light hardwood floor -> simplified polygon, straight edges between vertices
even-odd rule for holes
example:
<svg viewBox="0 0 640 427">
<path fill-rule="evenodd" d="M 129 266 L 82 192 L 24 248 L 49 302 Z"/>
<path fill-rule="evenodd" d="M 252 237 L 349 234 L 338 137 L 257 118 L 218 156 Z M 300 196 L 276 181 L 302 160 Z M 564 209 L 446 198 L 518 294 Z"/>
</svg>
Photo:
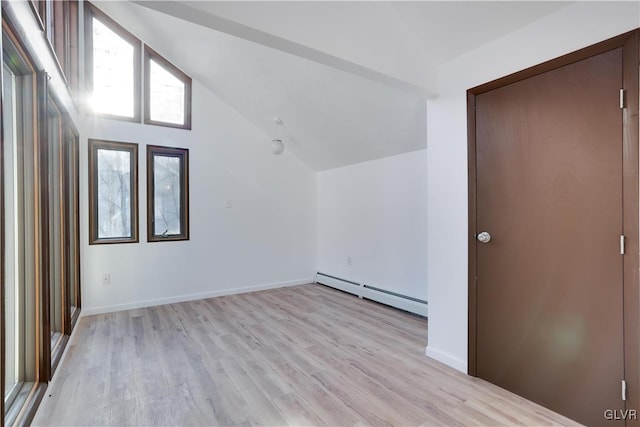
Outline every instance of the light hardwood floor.
<svg viewBox="0 0 640 427">
<path fill-rule="evenodd" d="M 87 317 L 81 319 L 64 361 L 50 386 L 33 423 L 37 425 L 252 425 L 381 425 L 574 425 L 572 421 L 479 379 L 469 377 L 425 356 L 427 321 L 422 318 L 319 285 L 299 286 Z"/>
</svg>

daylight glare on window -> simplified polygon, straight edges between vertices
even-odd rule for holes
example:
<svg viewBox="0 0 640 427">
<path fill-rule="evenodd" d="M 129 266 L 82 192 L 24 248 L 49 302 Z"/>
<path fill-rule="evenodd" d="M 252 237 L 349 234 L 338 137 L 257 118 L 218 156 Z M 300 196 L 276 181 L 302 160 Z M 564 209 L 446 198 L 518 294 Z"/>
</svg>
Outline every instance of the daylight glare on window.
<svg viewBox="0 0 640 427">
<path fill-rule="evenodd" d="M 185 121 L 184 113 L 185 91 L 185 84 L 183 82 L 153 60 L 150 60 L 150 66 L 149 70 L 150 78 L 150 111 L 150 120 L 155 121 L 182 125 Z"/>
<path fill-rule="evenodd" d="M 98 238 L 108 238 L 131 237 L 131 220 L 130 216 L 131 208 L 131 153 L 127 151 L 108 150 L 101 149 L 97 151 L 97 165 L 98 221 Z"/>
<path fill-rule="evenodd" d="M 93 90 L 91 104 L 94 112 L 134 118 L 134 47 L 94 17 L 92 21 L 93 29 Z"/>
</svg>

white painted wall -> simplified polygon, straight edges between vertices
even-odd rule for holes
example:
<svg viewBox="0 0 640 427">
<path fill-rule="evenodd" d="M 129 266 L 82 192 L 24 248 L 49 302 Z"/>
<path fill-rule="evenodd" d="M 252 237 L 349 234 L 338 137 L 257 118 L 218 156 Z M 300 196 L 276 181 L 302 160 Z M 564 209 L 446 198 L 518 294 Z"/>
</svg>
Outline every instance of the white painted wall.
<svg viewBox="0 0 640 427">
<path fill-rule="evenodd" d="M 274 157 L 268 150 L 270 138 L 225 104 L 198 82 L 193 81 L 193 130 L 189 131 L 86 117 L 81 138 L 81 226 L 82 292 L 83 314 L 88 314 L 259 289 L 268 287 L 312 282 L 315 273 L 316 231 L 316 190 L 315 173 L 289 153 Z M 88 245 L 87 138 L 95 138 L 139 143 L 139 208 L 140 244 Z M 190 148 L 190 241 L 146 243 L 146 144 Z M 102 273 L 111 273 L 111 285 L 101 285 Z M 225 208 L 225 200 L 231 200 L 232 208 Z"/>
<path fill-rule="evenodd" d="M 467 240 L 468 232 L 467 205 L 467 163 L 466 90 L 478 85 L 590 45 L 633 29 L 640 26 L 640 4 L 636 2 L 576 2 L 509 35 L 468 53 L 439 68 L 439 97 L 428 102 L 428 235 L 429 331 L 427 354 L 462 371 L 467 371 Z"/>
<path fill-rule="evenodd" d="M 317 180 L 318 261 L 317 266 L 320 272 L 420 299 L 427 300 L 427 264 L 426 260 L 427 238 L 426 220 L 427 166 L 427 150 L 420 150 L 383 159 L 371 161 L 318 173 Z M 349 256 L 353 262 L 351 266 L 347 261 Z"/>
</svg>

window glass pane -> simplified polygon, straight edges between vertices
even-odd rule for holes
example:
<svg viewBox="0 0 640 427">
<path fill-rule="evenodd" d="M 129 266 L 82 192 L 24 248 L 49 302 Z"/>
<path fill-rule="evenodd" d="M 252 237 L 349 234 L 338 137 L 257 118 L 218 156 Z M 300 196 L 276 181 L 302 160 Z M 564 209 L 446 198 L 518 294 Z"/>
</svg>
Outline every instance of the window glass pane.
<svg viewBox="0 0 640 427">
<path fill-rule="evenodd" d="M 79 272 L 79 249 L 78 244 L 79 234 L 77 216 L 79 211 L 78 206 L 78 174 L 79 174 L 77 153 L 78 147 L 78 137 L 74 132 L 67 128 L 65 142 L 65 152 L 67 168 L 68 185 L 66 191 L 68 243 L 67 251 L 68 255 L 69 287 L 69 297 L 71 308 L 71 314 L 73 315 L 74 309 L 78 306 Z"/>
<path fill-rule="evenodd" d="M 51 350 L 61 335 L 63 318 L 62 306 L 63 266 L 63 255 L 64 247 L 62 237 L 63 232 L 61 198 L 62 171 L 61 164 L 61 113 L 54 105 L 53 99 L 49 98 L 48 137 L 47 145 L 48 149 L 48 162 L 49 180 L 48 184 L 49 204 L 49 265 L 50 269 L 49 288 L 51 343 Z"/>
<path fill-rule="evenodd" d="M 3 66 L 3 80 L 4 99 L 2 107 L 4 130 L 3 137 L 4 149 L 2 154 L 5 192 L 4 197 L 5 219 L 4 227 L 5 235 L 5 246 L 2 252 L 4 256 L 5 296 L 4 304 L 5 314 L 5 373 L 4 396 L 5 404 L 9 403 L 16 390 L 15 388 L 19 380 L 18 369 L 18 335 L 19 321 L 18 317 L 19 291 L 18 287 L 19 277 L 18 259 L 19 243 L 16 222 L 18 218 L 18 182 L 17 171 L 18 149 L 15 130 L 17 117 L 14 97 L 15 93 L 15 78 L 7 68 Z"/>
<path fill-rule="evenodd" d="M 98 238 L 132 237 L 131 220 L 130 216 L 131 208 L 131 190 L 130 186 L 131 178 L 131 152 L 103 149 L 97 149 L 97 186 L 98 208 L 97 216 Z"/>
<path fill-rule="evenodd" d="M 1 325 L 5 332 L 4 383 L 5 425 L 13 425 L 20 408 L 29 395 L 28 384 L 36 379 L 36 322 L 35 301 L 37 268 L 33 255 L 38 248 L 36 244 L 36 205 L 35 200 L 38 177 L 34 160 L 35 153 L 34 128 L 35 119 L 34 91 L 36 84 L 34 75 L 20 75 L 6 62 L 3 71 L 2 116 L 3 120 L 2 138 L 3 142 L 0 158 L 4 183 L 4 245 L 0 250 L 4 263 L 4 284 L 5 298 L 2 302 L 6 311 L 4 321 Z M 3 50 L 4 55 L 21 60 L 11 44 L 9 53 Z"/>
<path fill-rule="evenodd" d="M 93 92 L 92 105 L 94 112 L 129 117 L 134 117 L 134 60 L 134 47 L 129 43 L 94 17 L 92 21 L 93 25 Z"/>
<path fill-rule="evenodd" d="M 69 27 L 67 57 L 65 62 L 67 62 L 67 70 L 65 73 L 67 76 L 69 81 L 69 85 L 73 95 L 79 95 L 78 89 L 79 79 L 79 21 L 78 0 L 68 1 L 68 21 Z"/>
<path fill-rule="evenodd" d="M 185 87 L 185 83 L 169 72 L 155 61 L 151 59 L 149 71 L 150 75 L 150 103 L 149 108 L 151 120 L 183 125 L 185 120 L 184 115 Z"/>
<path fill-rule="evenodd" d="M 154 158 L 154 213 L 155 211 L 154 232 L 155 235 L 172 235 L 181 234 L 180 207 L 181 198 L 180 179 L 180 158 L 176 157 L 162 156 L 156 155 Z"/>
</svg>

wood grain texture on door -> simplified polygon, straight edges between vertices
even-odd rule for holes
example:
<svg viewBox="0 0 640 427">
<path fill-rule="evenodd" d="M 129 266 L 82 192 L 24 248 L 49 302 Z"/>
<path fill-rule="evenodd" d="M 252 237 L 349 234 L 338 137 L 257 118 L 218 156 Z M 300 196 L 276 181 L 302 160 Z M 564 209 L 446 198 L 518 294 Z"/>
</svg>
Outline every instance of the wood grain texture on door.
<svg viewBox="0 0 640 427">
<path fill-rule="evenodd" d="M 600 425 L 605 422 L 604 411 L 625 408 L 621 396 L 621 382 L 624 376 L 623 303 L 623 258 L 620 253 L 620 237 L 623 232 L 623 187 L 622 112 L 619 105 L 619 91 L 622 86 L 622 49 L 618 48 L 478 95 L 475 99 L 476 175 L 476 232 L 487 231 L 492 235 L 489 243 L 476 243 L 476 369 L 479 376 L 583 423 Z"/>
</svg>

